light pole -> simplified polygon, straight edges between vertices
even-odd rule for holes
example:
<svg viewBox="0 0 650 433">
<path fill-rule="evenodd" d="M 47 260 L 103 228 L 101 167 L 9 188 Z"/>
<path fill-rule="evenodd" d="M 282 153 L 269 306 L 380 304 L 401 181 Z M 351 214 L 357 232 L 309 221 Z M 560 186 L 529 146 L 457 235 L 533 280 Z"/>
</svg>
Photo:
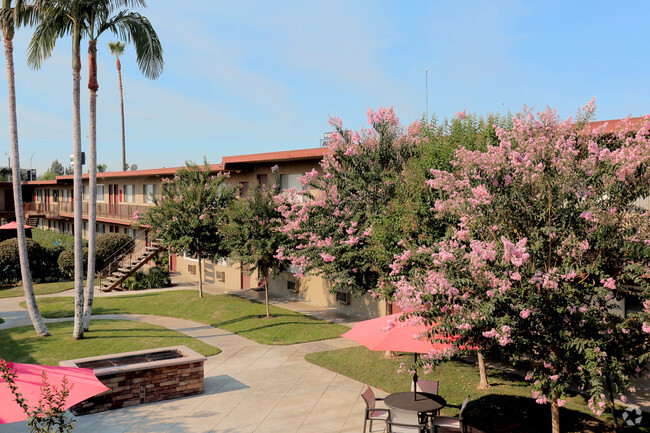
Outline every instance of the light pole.
<svg viewBox="0 0 650 433">
<path fill-rule="evenodd" d="M 35 153 L 34 151 L 30 157 L 30 173 L 32 169 L 32 163 L 33 157 Z"/>
<path fill-rule="evenodd" d="M 4 155 L 6 155 L 8 159 L 8 168 L 11 168 L 10 157 L 10 155 L 6 152 L 4 152 Z"/>
</svg>

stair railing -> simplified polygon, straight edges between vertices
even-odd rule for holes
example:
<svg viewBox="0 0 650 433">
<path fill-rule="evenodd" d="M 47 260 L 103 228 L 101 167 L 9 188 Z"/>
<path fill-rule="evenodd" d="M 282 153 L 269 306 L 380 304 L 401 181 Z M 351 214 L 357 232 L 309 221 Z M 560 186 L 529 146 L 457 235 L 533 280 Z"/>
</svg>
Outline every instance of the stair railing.
<svg viewBox="0 0 650 433">
<path fill-rule="evenodd" d="M 109 264 L 104 267 L 96 276 L 96 285 L 101 287 L 104 281 L 120 268 L 128 267 L 132 261 L 139 257 L 145 252 L 148 245 L 147 233 L 142 231 L 130 242 L 118 250 L 108 260 Z"/>
</svg>

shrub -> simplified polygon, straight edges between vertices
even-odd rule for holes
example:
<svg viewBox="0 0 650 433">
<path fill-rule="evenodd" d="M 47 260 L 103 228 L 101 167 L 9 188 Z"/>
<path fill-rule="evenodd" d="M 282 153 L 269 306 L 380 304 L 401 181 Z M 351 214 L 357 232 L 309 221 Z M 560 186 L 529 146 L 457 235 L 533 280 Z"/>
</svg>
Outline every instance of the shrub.
<svg viewBox="0 0 650 433">
<path fill-rule="evenodd" d="M 140 290 L 147 289 L 146 283 L 147 277 L 146 273 L 144 271 L 138 270 L 130 277 L 125 280 L 122 284 L 123 287 L 128 290 Z"/>
<path fill-rule="evenodd" d="M 18 241 L 16 237 L 0 242 L 0 283 L 7 284 L 12 284 L 22 280 L 20 261 L 18 247 Z M 37 278 L 43 261 L 43 251 L 40 245 L 32 239 L 26 239 L 30 268 L 32 274 L 32 278 Z"/>
<path fill-rule="evenodd" d="M 142 290 L 147 289 L 168 287 L 171 283 L 168 269 L 163 267 L 151 267 L 148 273 L 140 270 L 136 272 L 122 283 L 122 287 L 128 290 Z"/>
<path fill-rule="evenodd" d="M 159 288 L 168 287 L 171 283 L 169 271 L 167 268 L 157 266 L 150 269 L 147 276 L 149 288 Z"/>
<path fill-rule="evenodd" d="M 60 253 L 57 261 L 59 269 L 63 274 L 71 278 L 74 278 L 74 249 L 67 249 Z M 83 274 L 85 275 L 87 269 L 88 249 L 84 247 L 83 252 Z"/>
<path fill-rule="evenodd" d="M 42 247 L 47 249 L 56 248 L 66 249 L 74 247 L 74 239 L 73 235 L 65 233 L 60 233 L 52 231 L 33 228 L 32 231 L 32 239 L 39 243 Z M 83 240 L 85 247 L 87 244 L 87 240 Z"/>
<path fill-rule="evenodd" d="M 125 252 L 131 249 L 134 244 L 133 240 L 128 234 L 110 233 L 97 235 L 96 244 L 96 265 L 95 267 L 96 271 L 100 271 L 109 264 L 108 261 L 112 256 L 126 245 L 131 244 L 131 248 L 126 249 Z"/>
<path fill-rule="evenodd" d="M 37 272 L 38 276 L 34 277 L 44 281 L 58 281 L 66 277 L 61 271 L 58 264 L 58 259 L 60 255 L 65 249 L 60 245 L 54 245 L 56 246 L 42 248 L 42 259 Z M 33 275 L 34 271 L 32 271 Z"/>
</svg>

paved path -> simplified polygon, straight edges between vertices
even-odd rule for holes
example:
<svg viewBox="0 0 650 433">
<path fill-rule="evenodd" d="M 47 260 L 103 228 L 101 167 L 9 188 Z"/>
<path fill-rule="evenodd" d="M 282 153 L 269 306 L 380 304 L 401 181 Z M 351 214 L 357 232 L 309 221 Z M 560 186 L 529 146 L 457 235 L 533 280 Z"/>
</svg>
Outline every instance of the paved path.
<svg viewBox="0 0 650 433">
<path fill-rule="evenodd" d="M 356 345 L 344 339 L 338 339 L 287 346 L 269 346 L 256 343 L 234 334 L 193 321 L 157 316 L 129 315 L 96 315 L 94 319 L 136 320 L 170 328 L 222 349 L 222 353 L 209 357 L 205 364 L 205 393 L 201 395 L 77 417 L 75 433 L 162 432 L 222 432 L 226 433 L 289 432 L 311 433 L 316 432 L 358 432 L 362 430 L 365 405 L 360 397 L 364 384 L 311 364 L 304 360 L 304 354 L 312 352 Z M 0 299 L 0 315 L 6 322 L 0 325 L 0 329 L 30 324 L 25 310 L 19 307 L 19 298 Z M 23 422 L 0 426 L 0 433 L 29 431 Z M 376 423 L 374 431 L 382 431 L 382 423 Z"/>
</svg>

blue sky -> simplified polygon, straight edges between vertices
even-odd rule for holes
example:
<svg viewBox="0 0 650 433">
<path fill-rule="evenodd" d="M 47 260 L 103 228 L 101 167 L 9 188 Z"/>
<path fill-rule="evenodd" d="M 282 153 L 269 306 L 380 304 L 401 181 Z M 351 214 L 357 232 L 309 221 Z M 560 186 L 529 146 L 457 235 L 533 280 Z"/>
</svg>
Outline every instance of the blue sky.
<svg viewBox="0 0 650 433">
<path fill-rule="evenodd" d="M 524 104 L 540 110 L 550 105 L 563 117 L 572 115 L 595 95 L 597 104 L 596 121 L 649 113 L 648 56 L 650 3 L 643 1 L 608 2 L 600 1 L 333 1 L 190 1 L 149 0 L 149 7 L 139 11 L 151 20 L 163 44 L 166 66 L 161 78 L 150 82 L 139 73 L 131 46 L 122 58 L 125 99 L 127 162 L 143 168 L 181 166 L 186 160 L 220 162 L 222 156 L 317 147 L 328 126 L 328 115 L 340 117 L 347 128 L 358 129 L 366 126 L 366 109 L 393 106 L 402 123 L 411 123 L 425 112 L 425 70 L 428 74 L 429 113 L 444 117 L 463 110 L 479 113 L 519 111 Z M 38 72 L 27 68 L 25 54 L 32 29 L 21 29 L 14 40 L 21 166 L 32 166 L 42 174 L 55 158 L 67 162 L 72 149 L 72 82 L 69 38 L 59 40 L 52 56 Z M 117 72 L 107 44 L 116 38 L 107 33 L 99 40 L 98 161 L 117 171 L 122 157 Z M 84 150 L 88 147 L 87 56 L 82 56 L 82 131 Z M 7 164 L 3 153 L 10 151 L 6 102 L 0 105 L 0 118 L 6 132 L 0 139 L 0 166 Z M 6 84 L 0 87 L 1 98 L 6 101 Z M 82 41 L 84 53 L 88 42 Z"/>
</svg>

